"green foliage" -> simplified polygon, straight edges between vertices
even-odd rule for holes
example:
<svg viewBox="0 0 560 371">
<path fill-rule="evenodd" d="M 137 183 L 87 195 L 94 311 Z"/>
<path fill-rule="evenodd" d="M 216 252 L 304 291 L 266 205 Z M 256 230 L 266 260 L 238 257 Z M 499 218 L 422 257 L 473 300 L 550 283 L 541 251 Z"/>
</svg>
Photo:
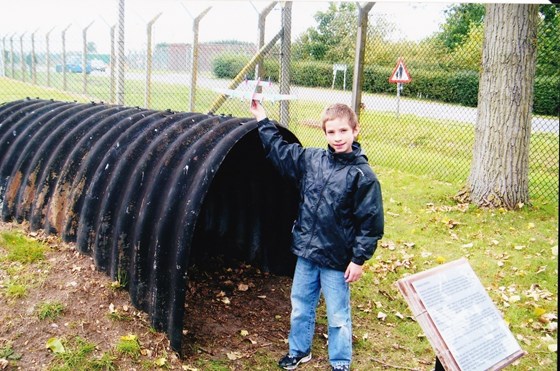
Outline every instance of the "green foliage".
<svg viewBox="0 0 560 371">
<path fill-rule="evenodd" d="M 10 282 L 8 282 L 6 289 L 6 295 L 7 297 L 16 298 L 21 298 L 26 296 L 27 294 L 27 286 L 22 284 Z"/>
<path fill-rule="evenodd" d="M 13 262 L 19 262 L 25 264 L 30 264 L 44 259 L 44 254 L 47 249 L 47 247 L 38 241 L 30 239 L 19 233 L 9 232 L 0 233 L 0 246 L 6 249 L 8 253 L 6 259 Z"/>
<path fill-rule="evenodd" d="M 10 361 L 16 361 L 20 359 L 21 359 L 22 355 L 18 353 L 13 349 L 13 345 L 12 342 L 7 341 L 4 341 L 0 342 L 0 359 L 4 359 Z"/>
<path fill-rule="evenodd" d="M 446 15 L 446 21 L 442 27 L 442 31 L 438 36 L 438 38 L 448 50 L 452 51 L 453 50 L 465 42 L 468 37 L 471 27 L 482 24 L 484 18 L 485 10 L 484 4 L 468 3 L 463 3 L 459 4 L 453 4 L 445 11 Z"/>
<path fill-rule="evenodd" d="M 218 78 L 234 78 L 242 69 L 246 65 L 249 60 L 249 58 L 245 56 L 223 55 L 219 56 L 213 60 L 213 71 L 214 75 Z"/>
<path fill-rule="evenodd" d="M 330 87 L 332 83 L 332 64 L 323 62 L 311 61 L 292 62 L 292 83 L 303 86 L 320 87 Z M 347 76 L 347 81 L 350 81 Z"/>
<path fill-rule="evenodd" d="M 482 50 L 484 34 L 484 29 L 482 24 L 473 24 L 463 42 L 463 43 L 455 47 L 451 55 L 451 60 L 448 67 L 452 70 L 462 70 L 479 71 L 481 67 L 482 55 Z"/>
<path fill-rule="evenodd" d="M 123 354 L 127 355 L 132 358 L 138 358 L 140 355 L 140 345 L 138 339 L 136 335 L 125 335 L 127 336 L 122 336 L 116 346 L 116 351 Z"/>
<path fill-rule="evenodd" d="M 54 353 L 56 355 L 56 359 L 53 365 L 49 369 L 53 371 L 72 371 L 101 370 L 108 371 L 117 369 L 114 363 L 115 357 L 110 354 L 106 353 L 100 357 L 96 357 L 93 353 L 96 349 L 96 345 L 78 336 L 69 341 L 64 341 L 62 342 L 65 346 L 62 351 Z"/>
<path fill-rule="evenodd" d="M 560 91 L 560 74 L 555 76 L 545 77 L 535 79 L 533 112 L 551 115 L 558 115 L 560 112 Z M 551 93 L 556 91 L 556 94 Z"/>
<path fill-rule="evenodd" d="M 37 310 L 37 315 L 40 320 L 48 319 L 53 320 L 57 318 L 64 310 L 64 304 L 59 302 L 45 302 L 38 305 Z"/>
<path fill-rule="evenodd" d="M 317 22 L 316 28 L 310 28 L 299 37 L 294 44 L 293 49 L 294 58 L 302 60 L 328 61 L 338 63 L 346 61 L 352 61 L 357 27 L 357 8 L 356 4 L 349 2 L 334 3 L 333 1 L 325 12 L 319 11 L 314 17 Z"/>
<path fill-rule="evenodd" d="M 545 5 L 544 4 L 539 7 L 540 16 L 542 20 L 538 29 L 538 36 L 537 71 L 537 76 L 559 76 L 560 72 L 560 6 L 551 4 Z"/>
</svg>

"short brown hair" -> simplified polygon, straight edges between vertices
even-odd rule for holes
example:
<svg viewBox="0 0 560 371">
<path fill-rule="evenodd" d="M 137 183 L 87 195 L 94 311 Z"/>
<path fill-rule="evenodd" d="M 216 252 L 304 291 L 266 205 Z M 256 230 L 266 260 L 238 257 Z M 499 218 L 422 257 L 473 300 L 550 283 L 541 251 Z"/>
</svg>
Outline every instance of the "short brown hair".
<svg viewBox="0 0 560 371">
<path fill-rule="evenodd" d="M 333 120 L 339 118 L 347 118 L 350 126 L 354 130 L 358 125 L 358 121 L 356 113 L 351 109 L 348 105 L 340 103 L 335 103 L 325 108 L 322 113 L 321 118 L 322 128 L 324 132 L 326 129 L 325 125 L 327 121 Z"/>
</svg>

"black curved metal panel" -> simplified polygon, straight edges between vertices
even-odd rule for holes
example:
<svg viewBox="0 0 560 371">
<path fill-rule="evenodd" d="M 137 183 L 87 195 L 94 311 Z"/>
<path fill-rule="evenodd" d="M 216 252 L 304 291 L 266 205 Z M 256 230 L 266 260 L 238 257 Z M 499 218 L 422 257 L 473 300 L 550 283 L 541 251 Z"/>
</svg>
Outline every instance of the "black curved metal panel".
<svg viewBox="0 0 560 371">
<path fill-rule="evenodd" d="M 149 314 L 153 328 L 167 332 L 174 349 L 181 352 L 182 329 L 185 318 L 184 307 L 189 266 L 202 263 L 209 257 L 218 255 L 245 261 L 277 274 L 288 274 L 293 270 L 294 259 L 289 251 L 291 226 L 297 206 L 297 193 L 292 185 L 285 183 L 265 159 L 254 120 L 181 112 L 159 111 L 91 103 L 85 104 L 33 99 L 0 104 L 0 206 L 3 220 L 30 221 L 30 228 L 59 234 L 64 241 L 75 241 L 78 250 L 93 256 L 96 266 L 114 279 L 125 277 L 132 303 Z M 289 131 L 281 128 L 282 135 L 290 142 L 298 141 Z"/>
</svg>

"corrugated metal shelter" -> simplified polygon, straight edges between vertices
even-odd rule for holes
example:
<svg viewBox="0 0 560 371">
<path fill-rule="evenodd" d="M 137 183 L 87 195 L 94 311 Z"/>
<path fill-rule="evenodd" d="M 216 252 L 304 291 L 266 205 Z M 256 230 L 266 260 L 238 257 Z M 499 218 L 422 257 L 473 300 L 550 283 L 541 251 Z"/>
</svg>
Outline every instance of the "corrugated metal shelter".
<svg viewBox="0 0 560 371">
<path fill-rule="evenodd" d="M 294 259 L 289 251 L 291 226 L 297 207 L 297 194 L 295 188 L 283 180 L 265 159 L 254 120 L 193 113 L 162 111 L 92 103 L 88 104 L 37 99 L 26 99 L 0 105 L 0 204 L 3 220 L 29 221 L 31 230 L 42 229 L 58 235 L 65 241 L 74 241 L 78 250 L 93 256 L 96 266 L 114 279 L 126 280 L 132 303 L 149 314 L 153 328 L 168 333 L 173 349 L 180 351 L 181 345 L 188 267 L 209 257 L 220 255 L 245 261 L 276 274 L 289 274 L 293 269 Z M 296 137 L 286 129 L 279 128 L 287 141 L 296 142 Z"/>
</svg>

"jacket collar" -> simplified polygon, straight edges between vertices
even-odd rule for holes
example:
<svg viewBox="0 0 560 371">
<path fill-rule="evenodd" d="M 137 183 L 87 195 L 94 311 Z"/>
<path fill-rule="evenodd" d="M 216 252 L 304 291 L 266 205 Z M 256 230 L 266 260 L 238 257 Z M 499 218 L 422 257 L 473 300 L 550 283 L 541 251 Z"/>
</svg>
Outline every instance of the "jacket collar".
<svg viewBox="0 0 560 371">
<path fill-rule="evenodd" d="M 352 145 L 352 151 L 347 153 L 336 153 L 332 147 L 328 145 L 328 152 L 331 157 L 335 160 L 346 164 L 353 163 L 359 164 L 360 163 L 367 163 L 367 157 L 363 151 L 360 144 L 358 142 L 354 141 Z"/>
</svg>

